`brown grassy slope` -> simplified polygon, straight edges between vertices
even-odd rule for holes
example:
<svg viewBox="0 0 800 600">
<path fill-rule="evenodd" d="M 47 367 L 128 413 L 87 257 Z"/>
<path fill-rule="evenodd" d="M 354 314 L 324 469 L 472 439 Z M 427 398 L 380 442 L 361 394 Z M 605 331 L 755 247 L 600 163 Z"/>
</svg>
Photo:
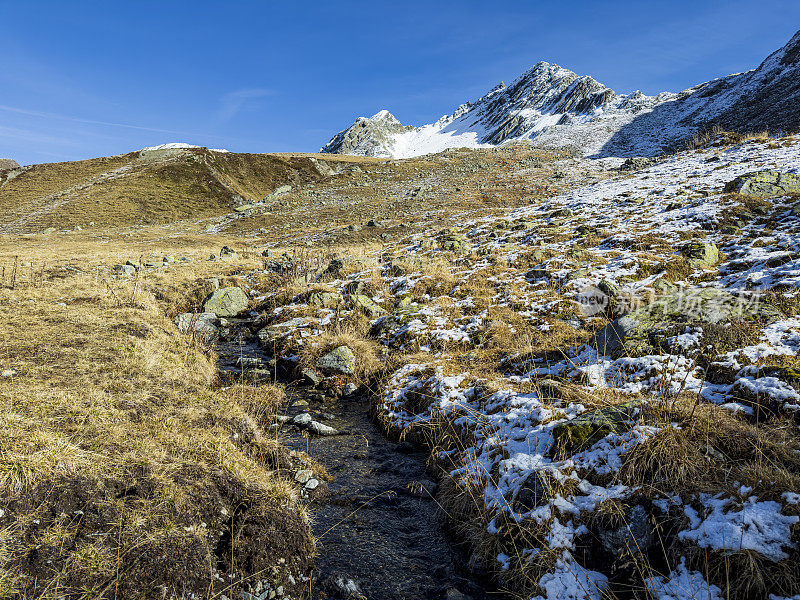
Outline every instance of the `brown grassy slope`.
<svg viewBox="0 0 800 600">
<path fill-rule="evenodd" d="M 31 286 L 26 283 L 0 290 L 0 369 L 17 372 L 0 380 L 0 597 L 47 598 L 124 598 L 209 596 L 213 593 L 238 596 L 236 589 L 229 589 L 231 571 L 251 584 L 263 578 L 284 583 L 288 573 L 307 572 L 313 548 L 308 526 L 294 500 L 293 488 L 282 473 L 288 456 L 278 443 L 262 434 L 255 416 L 277 409 L 283 392 L 271 386 L 259 388 L 256 407 L 249 392 L 213 390 L 214 358 L 179 334 L 148 290 L 150 283 L 142 280 L 134 296 L 132 281 L 124 283 L 78 273 Z M 193 269 L 159 277 L 158 286 L 178 288 L 200 273 Z"/>
<path fill-rule="evenodd" d="M 0 179 L 0 232 L 34 232 L 48 227 L 71 228 L 77 225 L 115 226 L 164 223 L 186 218 L 205 218 L 229 213 L 238 202 L 260 200 L 280 185 L 289 184 L 296 186 L 323 178 L 309 157 L 285 155 L 220 153 L 202 148 L 187 150 L 176 156 L 156 159 L 142 157 L 137 153 L 74 162 L 33 165 L 13 178 Z M 354 161 L 325 158 L 328 163 L 349 163 Z"/>
<path fill-rule="evenodd" d="M 0 222 L 5 223 L 35 206 L 38 200 L 57 194 L 106 173 L 130 164 L 136 157 L 135 152 L 122 155 L 92 159 L 83 161 L 39 164 L 28 167 L 13 178 L 9 178 L 10 172 L 6 171 L 0 177 Z"/>
</svg>

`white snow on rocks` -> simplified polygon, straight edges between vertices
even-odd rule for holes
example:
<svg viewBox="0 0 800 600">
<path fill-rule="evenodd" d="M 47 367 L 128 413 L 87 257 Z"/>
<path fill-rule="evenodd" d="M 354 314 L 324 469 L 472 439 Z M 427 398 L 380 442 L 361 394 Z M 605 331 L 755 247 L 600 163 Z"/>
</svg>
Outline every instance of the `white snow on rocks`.
<svg viewBox="0 0 800 600">
<path fill-rule="evenodd" d="M 754 497 L 747 498 L 737 510 L 732 499 L 704 494 L 698 499 L 702 505 L 701 513 L 690 506 L 683 508 L 690 521 L 690 528 L 679 533 L 679 538 L 688 541 L 692 541 L 702 548 L 733 551 L 744 550 L 752 550 L 774 561 L 779 561 L 788 557 L 785 549 L 794 548 L 795 544 L 790 541 L 791 526 L 800 521 L 800 517 L 782 515 L 780 503 L 772 501 L 759 501 Z"/>
<path fill-rule="evenodd" d="M 653 576 L 645 579 L 646 589 L 654 600 L 724 600 L 721 589 L 708 583 L 701 572 L 688 570 L 683 560 L 680 565 L 666 577 L 658 576 Z"/>
</svg>

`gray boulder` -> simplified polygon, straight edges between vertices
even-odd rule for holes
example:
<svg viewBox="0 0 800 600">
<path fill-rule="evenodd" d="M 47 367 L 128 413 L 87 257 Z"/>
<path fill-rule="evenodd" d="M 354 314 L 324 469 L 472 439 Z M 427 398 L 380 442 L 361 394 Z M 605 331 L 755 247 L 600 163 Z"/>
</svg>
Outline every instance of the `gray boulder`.
<svg viewBox="0 0 800 600">
<path fill-rule="evenodd" d="M 113 269 L 118 275 L 127 277 L 135 275 L 136 269 L 134 266 L 126 264 L 118 264 L 114 265 Z"/>
<path fill-rule="evenodd" d="M 773 322 L 783 317 L 780 312 L 757 296 L 735 295 L 727 291 L 714 288 L 692 288 L 682 291 L 670 293 L 647 305 L 636 309 L 608 324 L 590 339 L 587 343 L 599 352 L 612 357 L 624 355 L 637 356 L 661 352 L 652 345 L 651 333 L 666 329 L 676 324 L 690 322 L 715 324 L 729 321 L 758 320 L 766 322 Z"/>
<path fill-rule="evenodd" d="M 203 311 L 209 313 L 213 313 L 220 317 L 234 317 L 246 310 L 249 304 L 249 300 L 246 293 L 240 287 L 227 287 L 212 292 L 205 300 L 203 304 Z"/>
<path fill-rule="evenodd" d="M 193 331 L 199 333 L 210 336 L 217 332 L 217 328 L 215 324 L 217 321 L 217 315 L 208 311 L 203 313 L 183 313 L 178 315 L 175 320 L 176 325 L 181 333 L 189 333 Z"/>
</svg>

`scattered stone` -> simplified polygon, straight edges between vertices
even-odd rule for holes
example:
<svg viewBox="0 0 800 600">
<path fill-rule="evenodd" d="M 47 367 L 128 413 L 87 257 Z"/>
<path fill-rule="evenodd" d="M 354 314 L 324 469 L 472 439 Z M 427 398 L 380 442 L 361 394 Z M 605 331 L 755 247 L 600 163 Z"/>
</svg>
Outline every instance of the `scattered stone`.
<svg viewBox="0 0 800 600">
<path fill-rule="evenodd" d="M 357 295 L 365 293 L 366 286 L 364 282 L 359 280 L 347 282 L 344 287 L 344 292 L 349 295 Z"/>
<path fill-rule="evenodd" d="M 358 390 L 358 386 L 354 383 L 350 382 L 343 387 L 342 392 L 343 397 L 350 397 L 356 394 Z"/>
<path fill-rule="evenodd" d="M 333 309 L 337 308 L 342 301 L 342 297 L 339 293 L 333 292 L 323 292 L 314 292 L 309 295 L 307 301 L 308 304 L 319 307 Z"/>
<path fill-rule="evenodd" d="M 278 260 L 270 260 L 264 262 L 264 270 L 280 274 L 288 273 L 293 270 L 294 263 L 292 257 L 285 253 L 284 252 Z"/>
<path fill-rule="evenodd" d="M 348 576 L 343 574 L 335 573 L 325 578 L 321 583 L 322 590 L 331 598 L 339 598 L 347 600 L 367 600 L 358 583 Z"/>
<path fill-rule="evenodd" d="M 306 484 L 309 480 L 313 478 L 313 471 L 309 469 L 301 469 L 296 472 L 294 479 L 297 482 L 301 484 Z"/>
<path fill-rule="evenodd" d="M 357 257 L 351 256 L 347 256 L 331 260 L 328 266 L 322 274 L 337 278 L 343 278 L 347 271 L 351 272 L 374 268 L 378 266 L 378 258 L 374 256 L 361 256 Z"/>
<path fill-rule="evenodd" d="M 314 478 L 311 478 L 305 483 L 304 488 L 307 490 L 312 490 L 316 489 L 319 485 L 320 483 L 318 479 Z"/>
<path fill-rule="evenodd" d="M 546 504 L 551 497 L 549 490 L 551 488 L 538 472 L 532 472 L 525 480 L 515 498 L 515 510 L 522 512 L 527 512 L 539 506 Z"/>
<path fill-rule="evenodd" d="M 620 170 L 629 171 L 641 170 L 649 167 L 656 163 L 655 159 L 647 157 L 628 157 L 620 167 Z"/>
<path fill-rule="evenodd" d="M 291 423 L 299 427 L 304 428 L 308 427 L 312 422 L 312 418 L 310 414 L 306 412 L 307 413 L 302 413 L 297 415 L 292 419 Z"/>
<path fill-rule="evenodd" d="M 317 421 L 312 421 L 308 426 L 308 430 L 312 433 L 316 435 L 323 436 L 331 436 L 338 435 L 339 432 L 334 428 L 324 424 Z"/>
<path fill-rule="evenodd" d="M 238 260 L 238 254 L 234 250 L 227 246 L 223 246 L 220 251 L 219 256 L 220 260 Z"/>
<path fill-rule="evenodd" d="M 178 315 L 175 320 L 176 325 L 181 333 L 189 333 L 193 331 L 208 336 L 212 336 L 217 333 L 217 328 L 215 324 L 217 320 L 217 315 L 212 312 L 205 312 L 201 313 L 183 313 Z"/>
<path fill-rule="evenodd" d="M 316 387 L 322 382 L 322 378 L 312 369 L 309 368 L 305 368 L 300 371 L 300 375 L 303 382 Z"/>
<path fill-rule="evenodd" d="M 656 540 L 645 509 L 640 505 L 635 505 L 621 527 L 611 529 L 599 528 L 598 536 L 604 548 L 612 555 L 616 557 L 626 557 L 645 552 L 653 546 Z"/>
<path fill-rule="evenodd" d="M 5 369 L 1 371 L 0 372 L 0 377 L 5 378 L 12 378 L 16 376 L 17 375 L 17 371 L 13 369 Z"/>
<path fill-rule="evenodd" d="M 349 295 L 348 299 L 352 305 L 364 311 L 370 318 L 376 318 L 387 314 L 387 311 L 367 296 L 363 294 Z"/>
<path fill-rule="evenodd" d="M 213 313 L 221 317 L 234 317 L 248 308 L 249 300 L 246 293 L 240 287 L 226 287 L 213 292 L 203 301 L 203 311 L 209 313 Z"/>
<path fill-rule="evenodd" d="M 446 592 L 445 596 L 445 600 L 472 600 L 472 597 L 462 593 L 458 589 L 454 588 L 449 588 Z"/>
<path fill-rule="evenodd" d="M 136 272 L 136 268 L 130 265 L 126 264 L 118 264 L 113 266 L 113 270 L 120 275 L 127 277 L 134 276 Z"/>
</svg>

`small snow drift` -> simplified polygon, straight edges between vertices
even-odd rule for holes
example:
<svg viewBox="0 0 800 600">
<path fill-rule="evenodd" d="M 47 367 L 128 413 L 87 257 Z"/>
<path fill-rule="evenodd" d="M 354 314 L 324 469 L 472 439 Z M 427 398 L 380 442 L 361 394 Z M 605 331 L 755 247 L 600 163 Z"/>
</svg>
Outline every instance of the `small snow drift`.
<svg viewBox="0 0 800 600">
<path fill-rule="evenodd" d="M 467 102 L 434 123 L 415 127 L 403 125 L 385 109 L 370 118 L 359 117 L 353 125 L 337 134 L 322 148 L 321 152 L 395 158 L 409 158 L 457 147 L 487 147 L 513 140 L 527 139 L 542 147 L 570 149 L 586 156 L 654 156 L 715 124 L 742 133 L 758 129 L 780 134 L 800 128 L 800 36 L 799 31 L 786 45 L 768 57 L 758 68 L 706 82 L 678 93 L 663 92 L 655 96 L 647 96 L 638 91 L 630 94 L 619 94 L 591 77 L 578 75 L 555 64 L 540 62 L 507 86 L 501 83 L 475 102 Z"/>
<path fill-rule="evenodd" d="M 172 142 L 159 145 L 142 148 L 141 152 L 149 152 L 165 150 L 171 150 L 194 149 L 203 148 L 201 146 L 180 142 Z M 217 152 L 230 152 L 228 149 L 213 149 L 209 148 L 210 151 Z"/>
</svg>

